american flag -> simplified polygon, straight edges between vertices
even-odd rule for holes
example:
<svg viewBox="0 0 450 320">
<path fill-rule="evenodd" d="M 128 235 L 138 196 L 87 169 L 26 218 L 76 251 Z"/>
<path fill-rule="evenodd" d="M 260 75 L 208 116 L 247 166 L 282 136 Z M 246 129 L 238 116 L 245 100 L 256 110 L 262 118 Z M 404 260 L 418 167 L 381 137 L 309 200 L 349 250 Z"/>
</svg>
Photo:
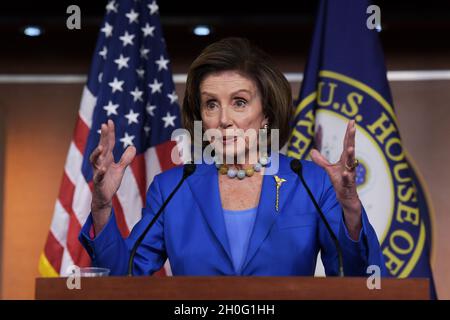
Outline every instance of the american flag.
<svg viewBox="0 0 450 320">
<path fill-rule="evenodd" d="M 67 157 L 61 186 L 45 247 L 39 262 L 39 270 L 42 276 L 66 275 L 72 266 L 90 266 L 90 259 L 78 240 L 78 235 L 90 212 L 92 180 L 93 174 L 88 158 L 99 142 L 100 125 L 110 119 L 114 121 L 116 129 L 116 144 L 113 152 L 116 162 L 128 146 L 133 145 L 137 148 L 137 157 L 126 170 L 121 186 L 113 200 L 113 204 L 119 229 L 125 238 L 132 228 L 141 219 L 141 210 L 145 202 L 145 193 L 154 176 L 158 173 L 174 166 L 171 160 L 171 151 L 175 144 L 170 139 L 173 130 L 180 127 L 180 112 L 165 44 L 159 18 L 159 8 L 155 0 L 118 0 L 107 3 L 106 14 L 99 35 L 87 83 L 84 89 L 73 138 Z"/>
</svg>

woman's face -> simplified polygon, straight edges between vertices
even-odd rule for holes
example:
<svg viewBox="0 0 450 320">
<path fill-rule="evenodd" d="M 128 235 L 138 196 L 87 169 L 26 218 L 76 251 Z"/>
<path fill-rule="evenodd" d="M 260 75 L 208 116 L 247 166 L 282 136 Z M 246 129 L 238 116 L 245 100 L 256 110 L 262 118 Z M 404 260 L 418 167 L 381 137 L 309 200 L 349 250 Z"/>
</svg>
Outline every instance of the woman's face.
<svg viewBox="0 0 450 320">
<path fill-rule="evenodd" d="M 248 137 L 238 143 L 239 129 L 249 133 L 252 131 L 246 131 L 250 129 L 257 135 L 259 129 L 263 128 L 267 121 L 263 113 L 261 97 L 257 87 L 254 81 L 242 75 L 235 71 L 226 71 L 207 75 L 200 84 L 201 106 L 201 116 L 204 130 L 215 129 L 221 132 L 222 138 L 220 142 L 212 138 L 210 142 L 220 147 L 223 147 L 223 154 L 227 156 L 232 156 L 241 155 L 249 149 L 249 141 Z M 219 155 L 221 152 L 215 148 Z"/>
</svg>

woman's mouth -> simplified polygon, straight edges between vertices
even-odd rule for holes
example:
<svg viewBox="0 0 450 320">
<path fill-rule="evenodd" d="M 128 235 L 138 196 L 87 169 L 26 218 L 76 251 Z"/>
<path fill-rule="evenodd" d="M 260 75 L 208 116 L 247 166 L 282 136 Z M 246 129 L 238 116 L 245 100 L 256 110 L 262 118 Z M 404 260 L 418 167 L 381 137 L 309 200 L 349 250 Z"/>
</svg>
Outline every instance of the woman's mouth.
<svg viewBox="0 0 450 320">
<path fill-rule="evenodd" d="M 223 136 L 222 141 L 224 145 L 231 144 L 235 143 L 237 140 L 237 136 L 231 136 L 229 137 L 224 137 Z"/>
</svg>

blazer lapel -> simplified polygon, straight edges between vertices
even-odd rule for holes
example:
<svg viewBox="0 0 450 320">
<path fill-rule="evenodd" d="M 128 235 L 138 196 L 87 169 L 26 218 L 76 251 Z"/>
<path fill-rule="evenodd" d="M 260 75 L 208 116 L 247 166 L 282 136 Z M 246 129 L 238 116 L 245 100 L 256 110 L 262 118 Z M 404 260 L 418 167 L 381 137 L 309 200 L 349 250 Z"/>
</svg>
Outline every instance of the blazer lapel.
<svg viewBox="0 0 450 320">
<path fill-rule="evenodd" d="M 282 184 L 279 190 L 279 208 L 277 212 L 276 207 L 276 182 L 273 175 L 264 175 L 262 186 L 255 224 L 251 235 L 248 249 L 245 261 L 241 269 L 243 271 L 255 254 L 269 234 L 271 229 L 277 218 L 281 214 L 283 214 L 283 209 L 292 195 L 292 192 L 295 185 L 295 176 L 279 171 L 276 176 L 286 180 Z"/>
<path fill-rule="evenodd" d="M 281 178 L 286 180 L 281 186 L 279 192 L 279 211 L 276 210 L 276 183 L 273 174 L 264 175 L 261 190 L 256 219 L 250 239 L 246 257 L 240 272 L 243 272 L 267 237 L 278 216 L 283 213 L 283 209 L 287 203 L 291 200 L 296 184 L 296 176 L 290 172 L 287 161 L 280 161 L 280 167 L 276 175 Z M 211 230 L 221 245 L 229 260 L 231 269 L 234 270 L 229 242 L 224 219 L 218 183 L 218 175 L 217 170 L 214 165 L 200 164 L 196 173 L 187 179 L 188 184 L 195 200 L 200 208 L 203 215 Z"/>
<path fill-rule="evenodd" d="M 188 184 L 195 199 L 200 208 L 202 213 L 212 232 L 220 243 L 222 247 L 229 259 L 230 263 L 232 262 L 231 252 L 224 219 L 218 184 L 218 177 L 217 170 L 214 165 L 208 165 L 202 164 L 202 171 L 196 174 L 187 179 Z"/>
</svg>

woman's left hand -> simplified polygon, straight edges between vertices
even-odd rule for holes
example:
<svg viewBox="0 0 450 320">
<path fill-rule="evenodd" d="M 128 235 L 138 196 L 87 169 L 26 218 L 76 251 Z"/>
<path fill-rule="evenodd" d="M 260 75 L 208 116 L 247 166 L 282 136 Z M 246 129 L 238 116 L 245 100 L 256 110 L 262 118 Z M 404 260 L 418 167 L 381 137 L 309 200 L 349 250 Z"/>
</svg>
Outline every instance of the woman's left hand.
<svg viewBox="0 0 450 320">
<path fill-rule="evenodd" d="M 358 239 L 362 224 L 361 216 L 362 206 L 357 193 L 355 168 L 357 167 L 358 163 L 355 157 L 355 136 L 356 132 L 355 121 L 353 119 L 348 123 L 343 143 L 343 151 L 338 162 L 331 164 L 321 153 L 314 148 L 311 152 L 311 157 L 314 162 L 325 170 L 329 176 L 335 190 L 337 198 L 344 211 L 345 222 L 350 235 L 353 239 Z"/>
</svg>

